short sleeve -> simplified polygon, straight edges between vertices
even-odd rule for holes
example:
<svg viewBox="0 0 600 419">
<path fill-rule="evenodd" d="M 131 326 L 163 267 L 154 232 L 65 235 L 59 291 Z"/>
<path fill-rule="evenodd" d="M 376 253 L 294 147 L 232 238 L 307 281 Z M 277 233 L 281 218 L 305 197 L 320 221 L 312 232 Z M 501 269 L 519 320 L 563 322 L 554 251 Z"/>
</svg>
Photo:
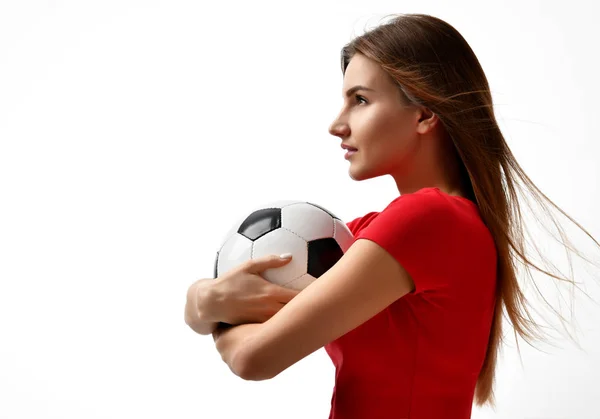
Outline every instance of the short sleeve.
<svg viewBox="0 0 600 419">
<path fill-rule="evenodd" d="M 454 225 L 454 214 L 447 202 L 438 194 L 429 192 L 403 195 L 393 201 L 366 227 L 356 236 L 356 240 L 361 239 L 367 239 L 376 243 L 392 255 L 411 276 L 415 286 L 414 294 L 444 288 L 448 285 L 448 270 L 455 261 L 457 243 Z"/>
<path fill-rule="evenodd" d="M 376 212 L 370 212 L 365 215 L 361 217 L 356 218 L 351 221 L 346 223 L 346 225 L 354 236 L 362 230 L 364 226 L 370 224 L 368 223 L 380 213 Z"/>
</svg>

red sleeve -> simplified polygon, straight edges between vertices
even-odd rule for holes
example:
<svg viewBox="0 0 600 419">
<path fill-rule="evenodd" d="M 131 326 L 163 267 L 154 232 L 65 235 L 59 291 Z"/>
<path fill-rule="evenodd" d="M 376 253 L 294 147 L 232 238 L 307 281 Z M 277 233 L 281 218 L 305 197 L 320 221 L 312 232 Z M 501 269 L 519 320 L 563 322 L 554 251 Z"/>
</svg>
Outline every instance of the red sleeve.
<svg viewBox="0 0 600 419">
<path fill-rule="evenodd" d="M 367 224 L 375 217 L 380 213 L 377 212 L 370 212 L 365 215 L 357 218 L 347 223 L 346 224 L 349 229 L 354 236 L 362 229 L 365 224 Z"/>
<path fill-rule="evenodd" d="M 401 196 L 393 201 L 366 227 L 356 236 L 356 240 L 361 239 L 368 239 L 378 244 L 394 257 L 411 276 L 415 285 L 414 294 L 434 289 L 445 288 L 448 281 L 448 268 L 453 262 L 453 250 L 456 246 L 456 235 L 453 229 L 453 214 L 446 202 L 439 194 L 431 193 L 416 193 Z"/>
</svg>

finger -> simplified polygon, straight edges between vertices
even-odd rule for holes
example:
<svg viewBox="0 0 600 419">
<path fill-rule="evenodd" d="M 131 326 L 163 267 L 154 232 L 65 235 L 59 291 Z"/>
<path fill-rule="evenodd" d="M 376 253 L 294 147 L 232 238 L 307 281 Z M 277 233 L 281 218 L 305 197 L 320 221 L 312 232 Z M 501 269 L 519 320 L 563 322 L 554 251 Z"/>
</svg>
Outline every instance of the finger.
<svg viewBox="0 0 600 419">
<path fill-rule="evenodd" d="M 286 303 L 292 300 L 301 291 L 293 289 L 280 286 L 274 284 L 270 284 L 272 285 L 269 290 L 269 293 L 274 296 L 277 300 L 282 303 Z"/>
<path fill-rule="evenodd" d="M 261 313 L 261 323 L 267 321 L 283 308 L 286 305 L 282 303 L 273 303 L 275 304 L 271 304 L 267 307 L 264 307 Z"/>
<path fill-rule="evenodd" d="M 245 268 L 246 272 L 253 274 L 259 274 L 264 271 L 268 269 L 275 268 L 282 266 L 288 263 L 292 259 L 291 254 L 288 253 L 289 257 L 283 258 L 278 255 L 269 255 L 254 259 L 248 261 Z"/>
</svg>

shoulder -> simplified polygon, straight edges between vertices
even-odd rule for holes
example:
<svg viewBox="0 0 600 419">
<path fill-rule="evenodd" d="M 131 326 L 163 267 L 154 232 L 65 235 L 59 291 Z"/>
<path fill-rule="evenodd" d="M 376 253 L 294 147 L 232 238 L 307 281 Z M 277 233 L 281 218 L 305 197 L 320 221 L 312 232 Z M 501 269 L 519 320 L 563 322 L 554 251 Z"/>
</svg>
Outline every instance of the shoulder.
<svg viewBox="0 0 600 419">
<path fill-rule="evenodd" d="M 352 233 L 356 236 L 369 227 L 375 227 L 379 226 L 390 227 L 390 224 L 412 224 L 420 220 L 424 223 L 435 220 L 436 223 L 447 222 L 453 222 L 452 218 L 458 216 L 457 209 L 460 210 L 472 211 L 475 204 L 462 202 L 464 205 L 456 207 L 456 198 L 445 195 L 438 188 L 424 188 L 414 193 L 402 195 L 394 199 L 381 211 L 376 211 L 370 212 L 361 217 L 356 218 L 346 224 Z"/>
<path fill-rule="evenodd" d="M 392 201 L 384 210 L 384 212 L 407 211 L 407 215 L 418 215 L 422 216 L 439 215 L 446 213 L 452 213 L 458 200 L 463 198 L 452 197 L 442 192 L 437 188 L 424 188 L 416 192 L 399 196 Z"/>
<path fill-rule="evenodd" d="M 416 192 L 403 195 L 395 199 L 380 213 L 379 222 L 387 225 L 396 224 L 409 228 L 421 230 L 434 229 L 439 232 L 446 232 L 451 233 L 457 230 L 471 229 L 480 230 L 485 228 L 478 209 L 477 204 L 465 198 L 446 194 L 437 188 L 424 188 Z"/>
<path fill-rule="evenodd" d="M 455 227 L 458 219 L 468 208 L 457 202 L 455 197 L 451 197 L 442 193 L 436 188 L 426 188 L 413 193 L 400 196 L 390 202 L 382 212 L 377 215 L 376 222 L 371 223 L 371 227 L 383 228 L 386 230 L 401 228 L 404 230 L 416 230 L 420 231 L 433 229 L 440 230 L 450 230 Z"/>
</svg>

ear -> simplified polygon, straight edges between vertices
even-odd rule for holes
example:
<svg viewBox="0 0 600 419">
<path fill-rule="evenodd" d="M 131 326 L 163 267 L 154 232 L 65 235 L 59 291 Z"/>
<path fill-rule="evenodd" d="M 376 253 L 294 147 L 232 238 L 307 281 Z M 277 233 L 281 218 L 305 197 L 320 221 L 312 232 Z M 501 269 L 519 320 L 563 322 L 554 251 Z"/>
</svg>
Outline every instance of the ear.
<svg viewBox="0 0 600 419">
<path fill-rule="evenodd" d="M 439 119 L 437 115 L 427 108 L 420 108 L 418 115 L 418 121 L 417 132 L 420 134 L 425 134 L 430 132 L 438 125 Z"/>
</svg>

